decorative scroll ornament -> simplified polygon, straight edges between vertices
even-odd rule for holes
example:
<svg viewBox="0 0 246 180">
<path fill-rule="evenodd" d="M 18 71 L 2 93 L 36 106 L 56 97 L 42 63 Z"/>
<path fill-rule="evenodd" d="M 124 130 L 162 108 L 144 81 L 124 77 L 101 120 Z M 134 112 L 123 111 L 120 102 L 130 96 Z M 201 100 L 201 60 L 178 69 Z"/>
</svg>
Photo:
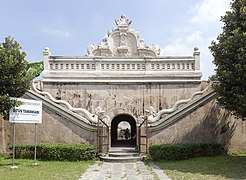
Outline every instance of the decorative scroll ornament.
<svg viewBox="0 0 246 180">
<path fill-rule="evenodd" d="M 109 121 L 109 117 L 104 115 L 105 111 L 104 112 L 100 106 L 98 106 L 95 110 L 95 114 L 91 114 L 90 112 L 85 109 L 81 108 L 75 108 L 70 105 L 67 101 L 62 100 L 58 100 L 53 97 L 49 92 L 44 92 L 40 91 L 36 88 L 35 81 L 33 81 L 32 84 L 32 89 L 37 93 L 43 95 L 48 96 L 50 100 L 58 104 L 60 104 L 64 105 L 70 110 L 77 113 L 82 113 L 83 115 L 90 123 L 95 124 L 98 122 L 98 118 L 100 117 L 106 121 Z"/>
<path fill-rule="evenodd" d="M 179 100 L 174 104 L 172 108 L 168 109 L 164 109 L 160 111 L 157 114 L 156 111 L 154 108 L 155 107 L 150 106 L 149 109 L 145 110 L 145 112 L 147 112 L 149 114 L 148 119 L 147 118 L 149 124 L 153 123 L 160 120 L 164 114 L 169 114 L 174 112 L 178 109 L 181 104 L 186 104 L 190 102 L 190 101 L 194 99 L 195 96 L 201 95 L 205 92 L 209 90 L 208 89 L 212 86 L 211 85 L 210 83 L 203 91 L 200 91 L 193 93 L 191 97 L 187 99 L 183 100 Z"/>
<path fill-rule="evenodd" d="M 108 44 L 107 39 L 105 38 L 103 39 L 102 40 L 102 41 L 99 46 L 99 48 L 108 48 L 109 47 Z"/>
<path fill-rule="evenodd" d="M 94 44 L 87 48 L 88 56 L 92 56 L 113 57 L 134 57 L 136 58 L 141 57 L 139 58 L 146 57 L 158 57 L 160 54 L 160 49 L 154 45 L 149 47 L 145 44 L 143 39 L 140 39 L 139 35 L 137 31 L 133 29 L 128 28 L 132 22 L 132 20 L 127 19 L 125 15 L 122 15 L 120 19 L 116 19 L 115 22 L 117 26 L 117 28 L 107 32 L 108 37 L 103 39 L 101 43 L 98 46 Z"/>
</svg>

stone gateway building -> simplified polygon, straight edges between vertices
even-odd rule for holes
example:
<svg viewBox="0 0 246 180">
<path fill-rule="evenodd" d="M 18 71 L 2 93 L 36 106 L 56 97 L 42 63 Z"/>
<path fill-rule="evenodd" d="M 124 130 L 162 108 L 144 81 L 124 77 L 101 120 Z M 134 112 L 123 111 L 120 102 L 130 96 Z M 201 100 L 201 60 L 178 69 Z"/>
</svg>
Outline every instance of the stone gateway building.
<svg viewBox="0 0 246 180">
<path fill-rule="evenodd" d="M 225 144 L 229 151 L 246 151 L 245 122 L 235 119 L 230 113 L 219 107 L 216 101 L 217 94 L 211 89 L 211 84 L 201 81 L 202 74 L 200 70 L 200 53 L 198 48 L 194 48 L 194 53 L 190 56 L 160 56 L 160 49 L 155 46 L 147 46 L 136 30 L 130 28 L 131 21 L 123 15 L 116 21 L 116 28 L 108 32 L 108 36 L 98 45 L 93 44 L 89 47 L 87 56 L 54 56 L 48 48 L 43 51 L 44 69 L 41 75 L 44 79 L 33 83 L 32 89 L 25 94 L 24 98 L 43 101 L 43 117 L 42 124 L 38 125 L 38 143 L 85 143 L 95 145 L 99 152 L 108 152 L 111 147 L 134 147 L 141 153 L 147 153 L 148 145 L 159 143 L 200 142 L 208 142 Z M 16 143 L 33 143 L 34 128 L 32 124 L 17 124 L 16 129 Z M 0 140 L 1 146 L 0 152 L 6 152 L 12 140 L 11 129 L 11 123 L 1 120 Z"/>
</svg>

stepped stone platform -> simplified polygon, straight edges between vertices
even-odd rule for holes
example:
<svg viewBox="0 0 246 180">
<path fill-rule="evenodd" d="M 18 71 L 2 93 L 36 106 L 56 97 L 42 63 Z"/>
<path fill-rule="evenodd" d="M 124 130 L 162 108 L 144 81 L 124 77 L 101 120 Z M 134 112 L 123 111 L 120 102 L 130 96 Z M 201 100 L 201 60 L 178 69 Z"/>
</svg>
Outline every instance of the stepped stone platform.
<svg viewBox="0 0 246 180">
<path fill-rule="evenodd" d="M 108 180 L 112 179 L 133 180 L 171 180 L 166 174 L 164 174 L 162 170 L 152 162 L 147 165 L 142 161 L 146 156 L 139 153 L 135 147 L 111 147 L 108 154 L 99 158 L 104 162 L 97 163 L 91 166 L 78 180 L 99 180 L 103 179 Z"/>
<path fill-rule="evenodd" d="M 146 156 L 142 155 L 141 155 L 137 152 L 139 151 L 134 148 L 136 147 L 111 147 L 109 151 L 109 153 L 104 156 L 100 156 L 100 158 L 102 161 L 109 162 L 134 162 L 143 160 Z"/>
</svg>

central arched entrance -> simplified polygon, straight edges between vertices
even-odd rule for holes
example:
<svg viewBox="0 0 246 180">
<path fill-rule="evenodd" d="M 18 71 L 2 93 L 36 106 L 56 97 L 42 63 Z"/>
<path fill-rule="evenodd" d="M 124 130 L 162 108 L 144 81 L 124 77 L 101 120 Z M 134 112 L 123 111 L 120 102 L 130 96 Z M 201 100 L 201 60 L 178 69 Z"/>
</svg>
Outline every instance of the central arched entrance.
<svg viewBox="0 0 246 180">
<path fill-rule="evenodd" d="M 135 119 L 131 116 L 129 115 L 123 114 L 115 117 L 111 122 L 111 147 L 135 147 L 136 145 L 136 139 L 137 134 L 136 127 L 136 123 Z"/>
</svg>

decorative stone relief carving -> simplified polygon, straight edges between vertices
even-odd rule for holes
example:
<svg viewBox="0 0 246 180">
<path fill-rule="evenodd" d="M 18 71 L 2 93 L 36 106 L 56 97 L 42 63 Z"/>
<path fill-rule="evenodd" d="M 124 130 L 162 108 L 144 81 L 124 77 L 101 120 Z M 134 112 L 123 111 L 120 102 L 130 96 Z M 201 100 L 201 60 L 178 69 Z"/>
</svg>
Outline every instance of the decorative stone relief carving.
<svg viewBox="0 0 246 180">
<path fill-rule="evenodd" d="M 70 105 L 67 101 L 62 100 L 58 100 L 56 99 L 48 92 L 39 91 L 36 87 L 34 80 L 32 83 L 32 87 L 33 91 L 34 91 L 39 94 L 43 95 L 48 96 L 50 100 L 58 104 L 61 104 L 68 108 L 70 110 L 77 113 L 82 113 L 83 115 L 90 123 L 95 124 L 99 121 L 98 120 L 99 116 L 106 124 L 109 120 L 109 117 L 106 115 L 104 115 L 105 111 L 104 112 L 100 106 L 98 106 L 95 110 L 95 114 L 90 113 L 90 112 L 85 109 L 81 108 L 75 108 Z"/>
<path fill-rule="evenodd" d="M 99 48 L 109 48 L 107 40 L 107 38 L 103 38 L 105 39 L 102 39 L 102 41 L 99 46 Z"/>
<path fill-rule="evenodd" d="M 128 27 L 132 22 L 132 20 L 127 19 L 125 15 L 121 15 L 121 18 L 119 20 L 115 20 L 117 26 L 120 27 Z"/>
<path fill-rule="evenodd" d="M 132 56 L 136 56 L 137 52 L 137 46 L 135 38 L 133 35 L 129 34 L 129 35 L 127 39 L 127 43 L 129 47 L 129 52 Z"/>
<path fill-rule="evenodd" d="M 92 51 L 93 51 L 98 48 L 97 47 L 95 44 L 91 44 L 87 49 L 87 52 L 89 56 L 92 55 Z"/>
<path fill-rule="evenodd" d="M 129 28 L 129 26 L 132 22 L 131 20 L 127 19 L 125 15 L 122 15 L 120 19 L 116 19 L 115 22 L 117 26 L 117 28 L 107 32 L 108 38 L 103 39 L 99 46 L 95 46 L 93 43 L 87 50 L 88 54 L 88 56 L 117 57 L 155 57 L 159 56 L 160 52 L 160 49 L 155 46 L 150 46 L 152 47 L 147 46 L 144 42 L 139 36 L 138 31 Z"/>
<path fill-rule="evenodd" d="M 196 97 L 196 96 L 201 95 L 205 92 L 209 90 L 211 88 L 211 84 L 209 84 L 204 90 L 193 93 L 190 98 L 182 100 L 179 100 L 174 104 L 172 108 L 168 109 L 163 109 L 157 113 L 156 112 L 155 108 L 151 106 L 149 107 L 150 108 L 144 111 L 147 112 L 149 114 L 148 119 L 147 118 L 149 124 L 153 123 L 160 120 L 161 119 L 163 115 L 172 113 L 176 111 L 177 109 L 178 111 L 179 106 L 182 104 L 186 104 L 188 103 Z"/>
</svg>

